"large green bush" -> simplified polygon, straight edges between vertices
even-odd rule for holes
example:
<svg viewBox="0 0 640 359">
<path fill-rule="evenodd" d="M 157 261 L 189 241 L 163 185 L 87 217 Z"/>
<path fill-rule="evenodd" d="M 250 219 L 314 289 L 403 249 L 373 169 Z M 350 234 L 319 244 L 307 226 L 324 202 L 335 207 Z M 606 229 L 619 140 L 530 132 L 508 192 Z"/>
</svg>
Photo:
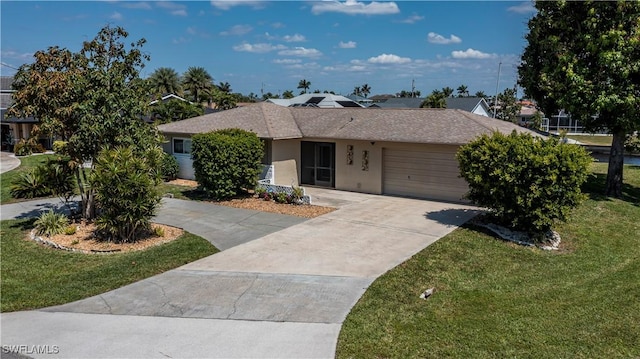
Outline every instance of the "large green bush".
<svg viewBox="0 0 640 359">
<path fill-rule="evenodd" d="M 514 133 L 507 135 L 495 132 L 492 136 L 484 135 L 472 142 L 461 147 L 457 154 L 461 175 L 468 183 L 470 188 L 467 197 L 476 204 L 488 208 L 503 225 L 537 235 L 550 229 L 556 220 L 564 221 L 572 208 L 578 205 L 583 198 L 580 188 L 587 178 L 589 165 L 591 158 L 581 146 L 560 143 L 557 139 L 545 139 L 534 137 L 528 134 Z"/>
<path fill-rule="evenodd" d="M 118 147 L 118 148 L 102 151 L 96 161 L 94 170 L 91 174 L 91 184 L 96 193 L 96 199 L 100 210 L 96 223 L 97 228 L 100 234 L 104 239 L 116 242 L 132 242 L 138 239 L 140 235 L 150 230 L 150 221 L 160 201 L 160 197 L 157 188 L 160 178 L 158 171 L 154 168 L 160 149 L 150 149 L 154 153 L 142 154 L 138 153 L 131 147 Z"/>
<path fill-rule="evenodd" d="M 203 190 L 209 195 L 218 200 L 229 198 L 248 190 L 255 188 L 261 168 L 261 162 L 263 155 L 262 143 L 256 134 L 239 129 L 226 129 L 208 133 L 194 135 L 192 139 L 192 154 L 196 180 Z"/>
</svg>

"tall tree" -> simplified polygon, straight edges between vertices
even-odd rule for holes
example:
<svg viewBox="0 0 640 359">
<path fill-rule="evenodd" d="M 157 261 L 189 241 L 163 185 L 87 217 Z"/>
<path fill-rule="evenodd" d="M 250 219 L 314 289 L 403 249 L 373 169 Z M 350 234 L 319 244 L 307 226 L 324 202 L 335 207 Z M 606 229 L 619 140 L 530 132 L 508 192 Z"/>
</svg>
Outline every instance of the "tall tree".
<svg viewBox="0 0 640 359">
<path fill-rule="evenodd" d="M 446 108 L 446 97 L 444 91 L 435 90 L 429 95 L 428 95 L 421 105 L 422 108 Z"/>
<path fill-rule="evenodd" d="M 292 90 L 287 90 L 283 92 L 282 97 L 282 98 L 287 99 L 289 99 L 295 97 L 295 96 Z"/>
<path fill-rule="evenodd" d="M 362 95 L 366 98 L 371 91 L 371 89 L 369 85 L 365 83 L 361 87 L 361 91 Z"/>
<path fill-rule="evenodd" d="M 298 89 L 302 89 L 303 93 L 306 93 L 309 88 L 310 88 L 311 82 L 306 80 L 307 79 L 303 79 L 301 80 L 300 80 L 298 85 L 297 87 Z"/>
<path fill-rule="evenodd" d="M 518 103 L 516 97 L 516 90 L 507 88 L 497 96 L 497 103 L 493 106 L 497 106 L 496 113 L 496 118 L 513 123 L 517 122 L 521 107 Z"/>
<path fill-rule="evenodd" d="M 200 103 L 207 99 L 208 93 L 213 87 L 213 79 L 209 73 L 202 67 L 189 67 L 183 77 L 183 88 L 189 92 L 190 99 L 195 102 Z"/>
<path fill-rule="evenodd" d="M 457 89 L 458 97 L 468 97 L 469 95 L 468 87 L 467 86 L 463 84 L 464 85 L 460 85 Z"/>
<path fill-rule="evenodd" d="M 142 39 L 126 47 L 124 41 L 129 35 L 123 28 L 105 26 L 93 40 L 84 42 L 81 50 L 77 54 L 55 46 L 35 53 L 35 63 L 21 66 L 15 75 L 14 88 L 15 105 L 9 110 L 10 114 L 19 117 L 35 116 L 41 123 L 40 129 L 51 135 L 59 135 L 68 140 L 66 151 L 74 168 L 83 206 L 83 216 L 90 219 L 95 216 L 94 191 L 90 185 L 86 173 L 80 165 L 88 160 L 94 162 L 101 150 L 124 146 L 133 146 L 141 155 L 159 144 L 155 128 L 144 123 L 142 116 L 147 113 L 148 93 L 147 82 L 139 78 L 139 72 L 149 57 L 140 51 L 146 41 Z"/>
<path fill-rule="evenodd" d="M 361 91 L 361 87 L 357 86 L 355 86 L 353 91 L 352 94 L 356 96 L 360 96 Z"/>
<path fill-rule="evenodd" d="M 640 128 L 640 46 L 640 1 L 598 2 L 594 1 L 576 2 L 565 1 L 557 2 L 538 1 L 535 5 L 537 12 L 528 24 L 529 32 L 526 36 L 528 44 L 523 53 L 521 64 L 518 68 L 519 82 L 528 96 L 536 100 L 546 113 L 562 107 L 592 131 L 606 129 L 613 135 L 605 191 L 607 196 L 622 197 L 624 140 L 626 135 Z"/>
<path fill-rule="evenodd" d="M 155 95 L 160 96 L 166 94 L 173 94 L 182 95 L 182 89 L 180 83 L 180 78 L 178 74 L 174 69 L 166 67 L 160 67 L 153 72 L 148 78 L 152 93 Z"/>
<path fill-rule="evenodd" d="M 486 98 L 486 94 L 482 91 L 477 91 L 474 95 L 475 97 Z"/>
<path fill-rule="evenodd" d="M 443 93 L 445 97 L 452 97 L 453 95 L 454 90 L 450 87 L 447 86 L 442 89 L 442 93 Z"/>
</svg>

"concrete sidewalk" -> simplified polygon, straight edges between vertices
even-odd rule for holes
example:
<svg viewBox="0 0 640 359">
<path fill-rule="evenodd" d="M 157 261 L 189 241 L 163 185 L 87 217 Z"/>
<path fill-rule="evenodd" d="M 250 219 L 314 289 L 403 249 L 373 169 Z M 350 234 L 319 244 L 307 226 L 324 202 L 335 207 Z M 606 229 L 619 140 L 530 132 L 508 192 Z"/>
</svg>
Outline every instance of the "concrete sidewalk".
<svg viewBox="0 0 640 359">
<path fill-rule="evenodd" d="M 165 273 L 101 295 L 76 302 L 35 311 L 2 314 L 2 345 L 58 345 L 60 350 L 54 357 L 189 357 L 226 358 L 333 358 L 341 325 L 350 310 L 373 280 L 454 229 L 478 213 L 475 208 L 460 205 L 319 189 L 307 189 L 316 204 L 339 206 L 338 211 L 290 226 Z M 190 231 L 189 225 L 207 222 L 207 216 L 185 223 L 181 226 Z"/>
<path fill-rule="evenodd" d="M 15 157 L 16 156 L 12 153 L 8 152 L 1 151 L 3 152 L 0 152 L 0 173 L 4 173 L 16 168 L 19 167 L 21 163 L 19 159 Z"/>
</svg>

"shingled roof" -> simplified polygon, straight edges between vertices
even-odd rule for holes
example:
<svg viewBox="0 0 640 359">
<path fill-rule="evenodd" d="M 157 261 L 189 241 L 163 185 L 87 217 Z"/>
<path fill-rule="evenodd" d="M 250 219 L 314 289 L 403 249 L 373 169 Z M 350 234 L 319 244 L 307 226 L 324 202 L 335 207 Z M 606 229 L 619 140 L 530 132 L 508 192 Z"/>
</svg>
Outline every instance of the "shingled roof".
<svg viewBox="0 0 640 359">
<path fill-rule="evenodd" d="M 193 134 L 228 128 L 240 128 L 254 132 L 261 138 L 279 139 L 296 138 L 315 138 L 422 143 L 461 144 L 467 143 L 482 134 L 489 134 L 495 131 L 510 134 L 513 130 L 537 135 L 531 131 L 508 122 L 485 117 L 460 110 L 448 109 L 374 109 L 352 108 L 333 109 L 284 107 L 264 102 L 244 107 L 201 116 L 158 126 L 159 130 L 164 133 L 181 134 Z"/>
</svg>

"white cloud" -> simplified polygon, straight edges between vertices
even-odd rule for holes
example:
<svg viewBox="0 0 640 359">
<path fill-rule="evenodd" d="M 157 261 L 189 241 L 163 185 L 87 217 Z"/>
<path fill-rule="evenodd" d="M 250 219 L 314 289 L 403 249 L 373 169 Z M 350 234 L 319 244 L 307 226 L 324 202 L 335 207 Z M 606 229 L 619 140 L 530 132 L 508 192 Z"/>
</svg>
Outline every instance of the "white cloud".
<svg viewBox="0 0 640 359">
<path fill-rule="evenodd" d="M 158 1 L 154 3 L 158 6 L 158 7 L 169 10 L 169 13 L 173 15 L 180 16 L 187 16 L 186 6 L 182 4 L 175 3 L 170 1 Z"/>
<path fill-rule="evenodd" d="M 117 12 L 113 12 L 109 17 L 109 19 L 116 21 L 122 21 L 123 19 L 123 17 L 121 13 Z"/>
<path fill-rule="evenodd" d="M 452 34 L 449 38 L 445 38 L 445 37 L 439 34 L 433 32 L 429 32 L 427 37 L 428 41 L 428 42 L 436 44 L 452 44 L 461 43 L 462 41 L 460 38 Z"/>
<path fill-rule="evenodd" d="M 184 37 L 181 37 L 177 38 L 173 38 L 172 41 L 173 44 L 181 44 L 190 42 L 190 40 Z"/>
<path fill-rule="evenodd" d="M 485 59 L 494 58 L 498 56 L 495 54 L 484 53 L 480 51 L 470 48 L 464 51 L 452 51 L 451 55 L 452 55 L 453 58 L 460 59 Z"/>
<path fill-rule="evenodd" d="M 11 50 L 2 50 L 4 51 L 0 51 L 0 57 L 3 58 L 7 58 L 14 59 L 22 61 L 31 60 L 33 57 L 34 53 L 21 53 Z"/>
<path fill-rule="evenodd" d="M 240 52 L 263 53 L 265 53 L 277 50 L 282 50 L 287 48 L 283 45 L 274 45 L 267 43 L 257 43 L 255 44 L 243 43 L 238 45 L 233 46 L 233 50 Z"/>
<path fill-rule="evenodd" d="M 402 64 L 411 62 L 411 58 L 402 57 L 392 54 L 381 54 L 380 56 L 368 58 L 368 63 L 383 64 Z"/>
<path fill-rule="evenodd" d="M 319 50 L 311 48 L 298 47 L 294 47 L 296 48 L 283 50 L 278 52 L 279 55 L 288 56 L 314 57 L 317 57 L 322 55 L 322 54 Z"/>
<path fill-rule="evenodd" d="M 409 17 L 405 19 L 400 21 L 401 23 L 412 24 L 413 24 L 424 19 L 424 16 L 420 16 L 416 14 L 414 14 Z"/>
<path fill-rule="evenodd" d="M 265 3 L 260 1 L 240 0 L 212 0 L 211 5 L 221 10 L 228 10 L 233 7 L 240 6 L 250 6 L 256 9 L 263 8 Z"/>
<path fill-rule="evenodd" d="M 299 34 L 296 34 L 292 35 L 287 35 L 283 37 L 283 40 L 286 42 L 302 42 L 306 41 L 306 40 L 305 36 Z"/>
<path fill-rule="evenodd" d="M 247 25 L 236 25 L 234 26 L 233 26 L 228 30 L 221 32 L 220 31 L 220 35 L 225 36 L 231 36 L 229 35 L 238 36 L 243 35 L 248 33 L 254 29 L 251 26 Z"/>
<path fill-rule="evenodd" d="M 349 41 L 345 42 L 340 41 L 338 45 L 339 48 L 346 49 L 356 48 L 357 44 L 357 43 L 353 41 Z"/>
<path fill-rule="evenodd" d="M 286 26 L 284 24 L 280 22 L 276 22 L 276 23 L 271 24 L 272 27 L 276 29 L 283 28 Z"/>
<path fill-rule="evenodd" d="M 279 64 L 288 65 L 297 64 L 302 62 L 302 60 L 298 59 L 276 59 L 272 61 L 272 63 Z"/>
<path fill-rule="evenodd" d="M 365 4 L 356 0 L 346 0 L 345 2 L 333 1 L 326 1 L 315 3 L 312 7 L 312 12 L 317 15 L 322 13 L 329 12 L 345 13 L 351 15 L 382 15 L 395 14 L 401 12 L 395 2 L 376 2 L 374 1 L 368 4 Z"/>
<path fill-rule="evenodd" d="M 521 14 L 533 13 L 537 11 L 534 6 L 533 2 L 527 1 L 528 2 L 523 2 L 518 5 L 509 7 L 507 11 L 516 13 Z"/>
</svg>

